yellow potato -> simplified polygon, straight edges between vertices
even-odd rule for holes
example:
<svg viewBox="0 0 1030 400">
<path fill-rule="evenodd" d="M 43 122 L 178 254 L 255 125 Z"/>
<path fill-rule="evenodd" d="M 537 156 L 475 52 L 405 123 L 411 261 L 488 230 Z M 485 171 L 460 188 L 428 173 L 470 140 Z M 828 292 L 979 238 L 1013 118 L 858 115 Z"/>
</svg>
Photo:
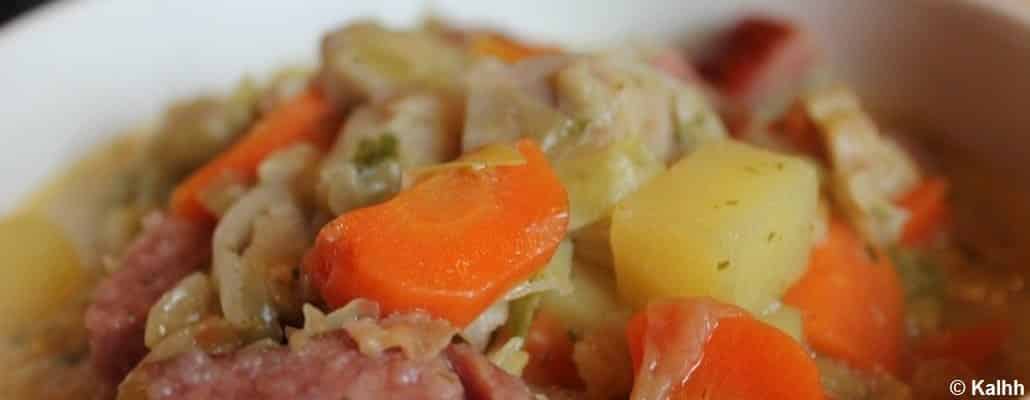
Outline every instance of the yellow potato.
<svg viewBox="0 0 1030 400">
<path fill-rule="evenodd" d="M 0 223 L 0 254 L 4 254 L 4 262 L 0 270 L 0 315 L 4 315 L 0 328 L 5 329 L 22 322 L 29 322 L 35 319 L 43 318 L 63 305 L 79 291 L 85 277 L 74 248 L 60 229 L 40 214 L 30 213 L 5 218 Z"/>
<path fill-rule="evenodd" d="M 811 243 L 813 221 L 816 215 L 818 192 L 816 171 L 813 166 L 797 158 L 776 154 L 737 142 L 728 141 L 707 144 L 676 164 L 667 172 L 653 179 L 616 206 L 612 216 L 611 236 L 618 290 L 625 300 L 639 307 L 653 299 L 665 297 L 706 295 L 722 301 L 735 304 L 755 313 L 765 309 L 780 297 L 787 287 L 798 279 L 806 265 Z"/>
</svg>

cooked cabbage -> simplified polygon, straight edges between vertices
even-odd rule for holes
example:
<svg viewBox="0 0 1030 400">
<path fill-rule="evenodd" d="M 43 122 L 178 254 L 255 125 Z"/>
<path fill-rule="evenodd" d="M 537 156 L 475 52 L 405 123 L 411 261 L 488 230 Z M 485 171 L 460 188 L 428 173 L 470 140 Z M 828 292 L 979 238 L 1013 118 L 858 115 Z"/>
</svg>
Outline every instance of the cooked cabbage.
<svg viewBox="0 0 1030 400">
<path fill-rule="evenodd" d="M 554 165 L 556 173 L 568 192 L 570 217 L 569 230 L 575 231 L 609 215 L 616 203 L 635 190 L 645 182 L 664 170 L 664 163 L 654 157 L 637 137 L 629 137 L 616 140 L 602 148 L 576 153 L 557 161 Z"/>
<path fill-rule="evenodd" d="M 563 57 L 507 66 L 495 60 L 485 60 L 475 65 L 467 76 L 467 104 L 462 141 L 462 149 L 467 152 L 493 143 L 514 141 L 519 138 L 528 137 L 536 139 L 543 149 L 550 153 L 561 142 L 578 132 L 580 128 L 574 120 L 554 107 L 549 86 L 546 82 L 555 69 L 567 63 L 568 59 Z"/>
<path fill-rule="evenodd" d="M 509 320 L 509 302 L 502 300 L 492 305 L 462 330 L 459 334 L 463 339 L 479 351 L 485 350 L 494 332 Z"/>
<path fill-rule="evenodd" d="M 429 175 L 450 169 L 461 169 L 465 168 L 477 170 L 500 166 L 513 166 L 525 164 L 526 160 L 513 144 L 505 143 L 493 143 L 463 155 L 459 159 L 445 163 L 410 169 L 404 172 L 404 183 L 405 187 Z"/>
<path fill-rule="evenodd" d="M 554 79 L 560 108 L 585 124 L 584 131 L 577 136 L 577 143 L 569 147 L 601 147 L 621 137 L 631 136 L 639 138 L 658 159 L 667 163 L 706 141 L 723 139 L 726 134 L 719 118 L 707 104 L 700 91 L 651 67 L 645 60 L 620 54 L 581 58 L 556 74 Z"/>
<path fill-rule="evenodd" d="M 197 323 L 190 325 L 163 338 L 153 346 L 142 363 L 156 362 L 193 351 L 200 351 L 210 354 L 225 354 L 241 348 L 246 342 L 245 337 L 233 325 L 221 318 L 215 317 L 210 317 Z"/>
<path fill-rule="evenodd" d="M 912 188 L 919 180 L 919 171 L 913 160 L 892 140 L 880 134 L 872 119 L 863 110 L 856 95 L 846 87 L 833 86 L 814 91 L 804 97 L 805 111 L 818 127 L 829 151 L 831 166 L 831 188 L 835 199 L 844 209 L 851 221 L 867 239 L 880 246 L 886 246 L 896 242 L 908 217 L 907 212 L 892 201 Z"/>
<path fill-rule="evenodd" d="M 364 106 L 354 111 L 341 131 L 340 137 L 319 171 L 319 188 L 329 209 L 336 214 L 386 200 L 400 190 L 403 170 L 439 163 L 453 159 L 459 152 L 460 110 L 449 96 L 430 93 L 415 93 L 395 98 L 381 104 Z"/>
<path fill-rule="evenodd" d="M 434 318 L 423 312 L 397 313 L 380 320 L 378 304 L 362 299 L 356 299 L 344 307 L 326 316 L 313 306 L 305 305 L 304 309 L 305 319 L 304 329 L 290 333 L 290 346 L 301 346 L 303 342 L 319 334 L 338 329 L 343 330 L 357 343 L 359 351 L 370 356 L 377 357 L 385 351 L 392 349 L 400 349 L 409 359 L 422 360 L 434 357 L 449 345 L 457 330 L 448 321 Z"/>
<path fill-rule="evenodd" d="M 559 245 L 551 259 L 547 265 L 525 282 L 513 288 L 505 295 L 504 300 L 510 301 L 536 293 L 540 293 L 548 291 L 555 291 L 561 294 L 567 294 L 573 289 L 570 277 L 572 266 L 573 245 L 570 241 L 564 240 Z"/>
<path fill-rule="evenodd" d="M 233 93 L 226 97 L 207 96 L 190 99 L 174 104 L 166 111 L 161 125 L 148 147 L 148 155 L 144 165 L 152 165 L 160 170 L 158 174 L 173 180 L 199 166 L 223 150 L 250 124 L 256 113 L 256 104 L 259 97 L 259 88 L 252 79 L 243 79 Z"/>
<path fill-rule="evenodd" d="M 335 101 L 342 105 L 352 104 L 367 99 L 378 102 L 397 94 L 412 89 L 431 88 L 449 90 L 457 88 L 468 58 L 461 48 L 446 41 L 434 33 L 422 31 L 393 31 L 371 22 L 359 22 L 350 24 L 325 36 L 321 48 L 321 80 L 327 94 Z"/>
<path fill-rule="evenodd" d="M 521 376 L 523 370 L 529 361 L 529 354 L 523 350 L 524 340 L 522 337 L 512 337 L 499 347 L 491 351 L 487 354 L 487 358 L 494 364 L 510 374 L 516 376 Z"/>
<path fill-rule="evenodd" d="M 145 332 L 145 343 L 147 347 L 152 349 L 167 336 L 198 322 L 217 311 L 217 302 L 212 284 L 206 274 L 200 272 L 196 272 L 185 278 L 172 289 L 167 292 L 151 307 L 147 317 Z"/>
<path fill-rule="evenodd" d="M 287 100 L 292 98 L 299 94 L 310 85 L 315 71 L 308 67 L 298 66 L 290 66 L 278 70 L 272 76 L 266 84 L 258 102 L 258 109 L 263 113 L 267 113 L 281 105 Z"/>
<path fill-rule="evenodd" d="M 215 230 L 213 240 L 213 276 L 217 284 L 222 311 L 226 319 L 236 327 L 256 339 L 268 337 L 279 338 L 281 334 L 278 318 L 281 313 L 299 312 L 300 300 L 293 297 L 292 285 L 276 285 L 282 281 L 270 279 L 270 276 L 292 276 L 310 239 L 302 212 L 287 189 L 280 185 L 263 185 L 252 190 L 242 198 L 223 216 Z"/>
</svg>

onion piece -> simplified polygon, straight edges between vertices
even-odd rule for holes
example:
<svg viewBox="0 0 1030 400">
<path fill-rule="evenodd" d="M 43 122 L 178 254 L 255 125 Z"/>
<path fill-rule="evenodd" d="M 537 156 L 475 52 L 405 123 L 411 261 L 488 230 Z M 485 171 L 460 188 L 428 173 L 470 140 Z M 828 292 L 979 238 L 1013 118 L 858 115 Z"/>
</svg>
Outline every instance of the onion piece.
<svg viewBox="0 0 1030 400">
<path fill-rule="evenodd" d="M 269 285 L 268 274 L 274 251 L 283 251 L 293 254 L 298 260 L 306 242 L 303 214 L 286 188 L 279 185 L 263 185 L 252 190 L 227 211 L 215 229 L 213 240 L 213 275 L 218 288 L 221 307 L 227 321 L 256 339 L 268 337 L 279 339 L 282 333 L 278 321 L 279 314 Z M 287 244 L 291 239 L 301 243 L 299 251 L 296 245 Z M 268 232 L 273 227 L 276 231 L 261 235 L 261 231 Z M 294 232 L 295 236 L 291 237 L 283 232 Z M 269 235 L 282 240 L 269 239 Z M 259 225 L 267 228 L 259 231 Z M 281 247 L 275 250 L 268 247 Z"/>
<path fill-rule="evenodd" d="M 196 323 L 216 312 L 217 308 L 213 287 L 206 274 L 200 272 L 196 272 L 180 281 L 175 287 L 164 294 L 151 308 L 148 314 L 145 331 L 145 343 L 148 348 L 152 349 L 167 336 Z"/>
</svg>

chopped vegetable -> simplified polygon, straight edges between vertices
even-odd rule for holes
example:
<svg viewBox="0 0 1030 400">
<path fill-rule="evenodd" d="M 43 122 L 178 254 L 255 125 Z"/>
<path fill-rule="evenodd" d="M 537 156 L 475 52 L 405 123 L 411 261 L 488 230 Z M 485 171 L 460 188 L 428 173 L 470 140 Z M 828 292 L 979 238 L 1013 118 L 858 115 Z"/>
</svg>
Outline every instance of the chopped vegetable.
<svg viewBox="0 0 1030 400">
<path fill-rule="evenodd" d="M 276 281 L 271 279 L 277 270 L 292 270 L 300 260 L 309 238 L 307 233 L 302 212 L 293 197 L 284 187 L 276 185 L 262 185 L 252 190 L 228 210 L 215 229 L 212 241 L 212 276 L 217 284 L 219 301 L 226 320 L 251 339 L 270 338 L 280 339 L 282 332 L 279 319 L 281 315 L 299 314 L 303 299 L 295 299 L 290 287 L 277 291 Z"/>
<path fill-rule="evenodd" d="M 196 98 L 174 104 L 165 113 L 161 126 L 148 144 L 147 153 L 150 158 L 145 161 L 149 164 L 156 166 L 167 178 L 175 179 L 202 165 L 220 153 L 245 131 L 256 115 L 256 106 L 260 93 L 254 81 L 250 79 L 243 79 L 232 94 L 224 98 L 209 96 Z"/>
<path fill-rule="evenodd" d="M 912 390 L 904 383 L 889 374 L 882 371 L 866 371 L 856 370 L 836 360 L 824 356 L 816 355 L 815 361 L 820 373 L 820 379 L 827 398 L 838 400 L 866 400 L 870 399 L 885 400 L 906 400 L 927 398 L 931 397 L 913 396 Z M 941 385 L 937 386 L 938 390 L 942 389 Z M 955 375 L 950 378 L 955 380 Z"/>
<path fill-rule="evenodd" d="M 602 147 L 622 138 L 633 137 L 641 141 L 654 157 L 663 162 L 669 162 L 707 141 L 725 138 L 725 131 L 720 121 L 697 89 L 654 68 L 641 58 L 619 53 L 601 56 L 579 58 L 555 73 L 553 79 L 560 109 L 582 123 L 581 131 L 562 139 L 556 148 L 548 148 L 548 154 L 557 159 L 562 158 L 568 151 L 581 148 L 594 149 Z"/>
<path fill-rule="evenodd" d="M 777 329 L 754 319 L 741 309 L 701 298 L 668 301 L 650 305 L 631 319 L 626 331 L 634 367 L 638 372 L 631 400 L 674 399 L 823 399 L 817 367 L 804 348 L 791 338 Z"/>
<path fill-rule="evenodd" d="M 910 337 L 921 336 L 928 332 L 936 332 L 940 326 L 945 291 L 943 271 L 939 265 L 927 254 L 915 249 L 900 247 L 891 250 L 890 255 L 904 289 L 906 305 L 906 330 Z"/>
<path fill-rule="evenodd" d="M 210 316 L 197 323 L 185 327 L 163 338 L 153 346 L 142 363 L 156 362 L 194 351 L 200 351 L 212 355 L 228 353 L 242 347 L 248 340 L 233 325 L 221 318 Z M 125 380 L 131 381 L 132 373 Z"/>
<path fill-rule="evenodd" d="M 582 383 L 573 360 L 573 340 L 567 328 L 560 319 L 545 312 L 537 312 L 525 342 L 524 350 L 529 354 L 529 361 L 523 371 L 523 376 L 528 383 L 543 386 L 581 387 Z"/>
<path fill-rule="evenodd" d="M 495 143 L 480 148 L 472 152 L 466 153 L 459 159 L 450 162 L 411 169 L 405 172 L 406 181 L 410 184 L 419 181 L 428 176 L 449 169 L 471 169 L 475 170 L 501 166 L 514 166 L 526 164 L 526 160 L 513 144 L 503 143 Z"/>
<path fill-rule="evenodd" d="M 931 178 L 922 182 L 898 200 L 898 204 L 909 212 L 909 217 L 902 230 L 900 240 L 901 244 L 912 247 L 924 244 L 945 230 L 950 217 L 947 199 L 948 189 L 948 182 L 943 178 Z"/>
<path fill-rule="evenodd" d="M 3 265 L 0 269 L 0 311 L 5 315 L 0 325 L 0 332 L 17 327 L 36 319 L 48 316 L 69 302 L 85 283 L 86 273 L 80 263 L 74 247 L 59 227 L 42 215 L 35 213 L 28 213 L 0 219 L 0 250 L 4 256 Z"/>
<path fill-rule="evenodd" d="M 767 311 L 757 318 L 763 322 L 779 329 L 796 341 L 803 342 L 802 317 L 799 310 L 790 306 L 779 304 L 771 311 Z"/>
<path fill-rule="evenodd" d="M 542 293 L 536 293 L 514 300 L 510 302 L 510 315 L 504 328 L 512 337 L 526 337 L 528 334 L 535 315 L 540 304 Z"/>
<path fill-rule="evenodd" d="M 633 381 L 633 369 L 625 332 L 625 321 L 621 319 L 617 322 L 610 322 L 596 327 L 578 337 L 574 345 L 573 360 L 580 377 L 586 386 L 587 399 L 603 399 L 626 398 L 632 389 Z M 628 320 L 628 313 L 623 317 Z"/>
<path fill-rule="evenodd" d="M 513 300 L 530 295 L 552 291 L 562 294 L 567 294 L 573 289 L 571 279 L 573 244 L 567 240 L 563 240 L 559 245 L 547 265 L 525 282 L 517 286 L 504 296 L 506 300 Z"/>
<path fill-rule="evenodd" d="M 949 330 L 921 338 L 915 347 L 915 354 L 918 359 L 925 360 L 945 359 L 958 361 L 975 370 L 982 368 L 988 359 L 1001 351 L 1004 344 L 1012 334 L 1012 324 L 1006 320 L 997 319 L 984 322 L 971 326 Z"/>
<path fill-rule="evenodd" d="M 548 292 L 543 294 L 540 307 L 542 312 L 546 312 L 558 317 L 575 334 L 580 336 L 611 323 L 623 322 L 628 318 L 630 311 L 626 306 L 620 303 L 616 292 L 614 278 L 610 271 L 593 265 L 589 265 L 576 261 L 572 265 L 571 278 L 572 290 L 567 293 L 557 292 Z"/>
<path fill-rule="evenodd" d="M 510 374 L 516 376 L 520 376 L 523 370 L 528 363 L 529 359 L 528 353 L 523 350 L 524 339 L 521 337 L 512 337 L 499 347 L 489 352 L 487 356 L 490 361 Z"/>
<path fill-rule="evenodd" d="M 557 48 L 545 46 L 537 46 L 521 43 L 517 41 L 499 34 L 484 34 L 473 38 L 471 46 L 473 54 L 497 58 L 508 63 L 515 63 L 529 58 L 547 55 L 560 54 L 561 50 Z"/>
<path fill-rule="evenodd" d="M 619 294 L 629 302 L 639 307 L 654 299 L 672 296 L 706 295 L 744 308 L 755 313 L 761 312 L 778 300 L 785 290 L 801 276 L 807 263 L 817 206 L 818 188 L 815 170 L 807 163 L 799 159 L 767 152 L 738 142 L 724 141 L 705 145 L 648 183 L 617 205 L 612 217 L 611 237 Z"/>
<path fill-rule="evenodd" d="M 831 168 L 830 180 L 833 197 L 861 234 L 868 240 L 881 247 L 892 245 L 898 240 L 908 217 L 908 212 L 894 203 L 894 199 L 914 187 L 919 179 L 919 171 L 913 160 L 891 139 L 881 135 L 872 119 L 862 108 L 857 96 L 847 88 L 835 86 L 811 92 L 803 99 L 806 113 L 818 128 L 822 143 L 826 146 Z"/>
<path fill-rule="evenodd" d="M 319 190 L 329 210 L 338 215 L 349 210 L 382 202 L 396 194 L 402 187 L 404 170 L 424 167 L 453 159 L 458 155 L 460 135 L 460 108 L 452 98 L 443 94 L 416 92 L 395 97 L 379 104 L 361 106 L 351 113 L 337 141 L 319 172 Z"/>
<path fill-rule="evenodd" d="M 517 146 L 527 161 L 525 165 L 503 166 L 482 170 L 458 169 L 442 171 L 424 179 L 385 203 L 345 213 L 322 229 L 306 263 L 306 269 L 329 304 L 338 307 L 359 296 L 379 302 L 386 312 L 421 309 L 463 327 L 520 282 L 527 279 L 546 265 L 564 236 L 568 221 L 566 194 L 538 147 L 532 141 L 523 140 Z"/>
<path fill-rule="evenodd" d="M 517 337 L 525 337 L 533 320 L 533 316 L 540 304 L 543 295 L 553 293 L 560 295 L 568 295 L 574 288 L 571 278 L 573 259 L 572 244 L 566 240 L 561 243 L 546 267 L 525 282 L 517 286 L 505 295 L 505 300 L 510 300 L 510 311 L 507 323 L 505 327 L 510 334 Z"/>
<path fill-rule="evenodd" d="M 257 169 L 261 161 L 274 152 L 300 142 L 309 142 L 324 147 L 329 144 L 337 117 L 335 109 L 323 99 L 322 95 L 316 90 L 309 90 L 266 116 L 252 127 L 250 131 L 230 148 L 195 172 L 177 187 L 172 196 L 170 207 L 175 214 L 194 220 L 213 221 L 213 216 L 201 203 L 202 193 L 211 189 L 210 185 L 228 175 L 235 175 L 246 181 L 251 181 L 256 178 Z"/>
<path fill-rule="evenodd" d="M 515 308 L 515 302 L 500 300 L 492 305 L 479 315 L 459 332 L 460 336 L 474 348 L 480 351 L 486 350 L 496 332 L 507 324 L 511 324 L 513 318 L 509 317 L 512 308 Z"/>
<path fill-rule="evenodd" d="M 614 258 L 611 246 L 611 220 L 610 215 L 591 224 L 570 233 L 570 235 L 575 246 L 575 251 L 574 256 L 576 259 L 592 265 L 610 270 L 614 270 Z"/>
<path fill-rule="evenodd" d="M 368 21 L 350 24 L 326 35 L 321 47 L 321 80 L 328 97 L 335 103 L 345 107 L 366 100 L 377 103 L 401 93 L 415 89 L 432 89 L 449 90 L 457 88 L 460 83 L 461 74 L 468 61 L 468 56 L 459 46 L 449 43 L 434 33 L 416 30 L 402 31 L 392 30 Z"/>
<path fill-rule="evenodd" d="M 866 243 L 844 221 L 834 220 L 830 225 L 827 239 L 813 249 L 807 272 L 784 296 L 784 302 L 801 310 L 806 341 L 818 352 L 844 361 L 856 368 L 870 370 L 880 368 L 893 373 L 897 372 L 904 331 L 904 292 L 897 274 L 888 257 Z"/>
<path fill-rule="evenodd" d="M 522 137 L 535 138 L 550 156 L 558 144 L 582 132 L 582 124 L 578 124 L 571 118 L 553 107 L 549 98 L 552 94 L 533 89 L 538 85 L 545 86 L 553 69 L 560 67 L 564 61 L 548 62 L 547 68 L 528 68 L 536 65 L 524 65 L 506 66 L 496 62 L 484 61 L 477 64 L 467 73 L 467 102 L 462 140 L 462 150 L 468 152 L 495 143 L 512 142 Z"/>
<path fill-rule="evenodd" d="M 183 279 L 172 289 L 164 294 L 151 308 L 147 315 L 145 334 L 145 342 L 148 348 L 153 348 L 167 336 L 196 323 L 216 312 L 217 306 L 214 290 L 208 277 L 203 273 L 197 272 Z"/>
<path fill-rule="evenodd" d="M 616 141 L 598 150 L 587 151 L 582 154 L 572 155 L 556 162 L 556 172 L 569 193 L 570 213 L 570 230 L 574 231 L 608 215 L 615 204 L 634 191 L 645 182 L 657 175 L 664 169 L 664 164 L 653 156 L 645 146 L 636 138 L 631 137 Z"/>
</svg>

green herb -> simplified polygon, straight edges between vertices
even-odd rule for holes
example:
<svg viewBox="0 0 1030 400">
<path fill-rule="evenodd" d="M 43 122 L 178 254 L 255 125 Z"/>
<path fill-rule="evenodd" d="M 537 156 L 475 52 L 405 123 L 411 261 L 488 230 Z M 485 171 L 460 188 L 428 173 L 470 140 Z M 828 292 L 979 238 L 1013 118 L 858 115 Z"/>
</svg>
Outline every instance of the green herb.
<svg viewBox="0 0 1030 400">
<path fill-rule="evenodd" d="M 784 163 L 782 162 L 777 162 L 776 165 L 776 169 L 782 171 L 784 168 Z"/>
<path fill-rule="evenodd" d="M 353 161 L 360 167 L 369 167 L 374 166 L 386 160 L 398 157 L 398 148 L 399 146 L 397 138 L 390 132 L 385 132 L 379 136 L 374 138 L 365 138 L 360 141 L 354 155 Z"/>
<path fill-rule="evenodd" d="M 740 203 L 739 202 L 738 200 L 729 200 L 724 203 L 728 206 L 734 206 Z"/>
<path fill-rule="evenodd" d="M 906 297 L 910 299 L 922 296 L 939 296 L 943 278 L 940 272 L 940 268 L 926 255 L 914 250 L 894 248 L 889 253 L 906 293 Z"/>
<path fill-rule="evenodd" d="M 770 242 L 774 241 L 777 237 L 779 235 L 775 232 L 769 232 L 769 234 L 767 236 L 767 241 Z"/>
<path fill-rule="evenodd" d="M 721 271 L 727 269 L 730 265 L 730 261 L 726 260 L 723 260 L 717 263 L 717 269 Z"/>
<path fill-rule="evenodd" d="M 759 169 L 753 166 L 746 166 L 744 167 L 745 171 L 746 171 L 753 174 L 758 174 L 760 173 Z"/>
</svg>

